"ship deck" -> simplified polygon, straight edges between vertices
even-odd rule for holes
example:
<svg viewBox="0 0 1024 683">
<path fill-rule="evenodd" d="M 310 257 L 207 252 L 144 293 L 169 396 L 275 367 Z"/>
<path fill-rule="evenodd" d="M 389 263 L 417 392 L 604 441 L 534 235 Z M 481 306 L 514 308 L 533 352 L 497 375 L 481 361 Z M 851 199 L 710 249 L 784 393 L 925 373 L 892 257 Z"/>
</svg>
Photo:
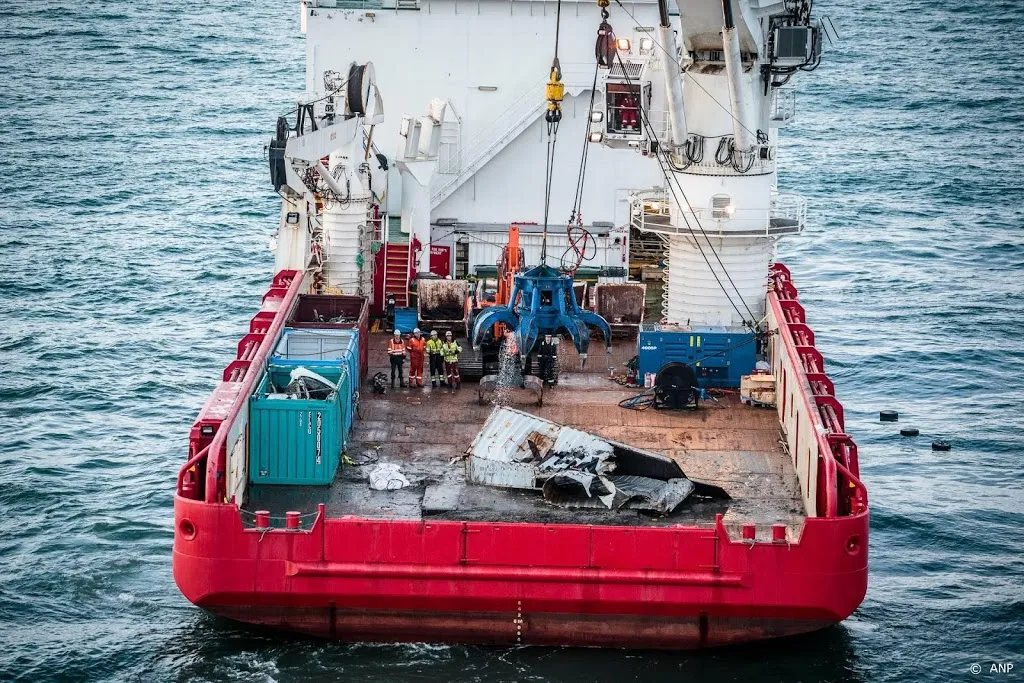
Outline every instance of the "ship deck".
<svg viewBox="0 0 1024 683">
<path fill-rule="evenodd" d="M 778 419 L 775 410 L 745 406 L 732 394 L 702 404 L 697 411 L 629 410 L 617 404 L 638 392 L 607 379 L 609 365 L 622 369 L 635 352 L 635 341 L 616 341 L 610 356 L 592 347 L 589 368 L 581 371 L 575 350 L 568 344 L 561 345 L 559 385 L 545 391 L 543 406 L 520 404 L 512 407 L 634 447 L 662 453 L 676 460 L 689 478 L 723 487 L 733 499 L 726 501 L 687 500 L 671 514 L 662 516 L 635 510 L 569 509 L 546 502 L 538 491 L 506 489 L 467 483 L 463 456 L 494 407 L 479 404 L 476 383 L 464 383 L 460 390 L 423 388 L 395 389 L 382 396 L 364 390 L 346 455 L 362 464 L 341 466 L 331 486 L 251 486 L 245 510 L 269 510 L 275 518 L 287 511 L 313 512 L 321 502 L 330 518 L 349 515 L 374 519 L 488 521 L 635 526 L 710 525 L 721 512 L 727 525 L 743 523 L 802 525 L 804 514 L 797 477 L 790 460 L 781 445 Z M 398 490 L 377 492 L 369 487 L 368 474 L 376 463 L 397 463 L 411 485 Z M 369 376 L 387 367 L 384 335 L 371 335 Z"/>
</svg>

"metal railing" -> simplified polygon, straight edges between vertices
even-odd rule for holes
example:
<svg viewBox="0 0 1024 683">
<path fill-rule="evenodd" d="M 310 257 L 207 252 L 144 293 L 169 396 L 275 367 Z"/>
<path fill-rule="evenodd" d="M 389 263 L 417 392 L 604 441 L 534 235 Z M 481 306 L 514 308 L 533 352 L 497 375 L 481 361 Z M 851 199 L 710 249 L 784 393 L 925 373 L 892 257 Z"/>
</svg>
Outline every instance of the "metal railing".
<svg viewBox="0 0 1024 683">
<path fill-rule="evenodd" d="M 697 230 L 697 221 L 707 232 L 724 233 L 736 232 L 723 227 L 732 220 L 747 222 L 762 221 L 764 227 L 741 231 L 745 233 L 764 231 L 765 235 L 777 235 L 801 232 L 806 225 L 807 209 L 806 199 L 798 194 L 772 191 L 769 208 L 728 209 L 728 220 L 719 215 L 722 210 L 711 207 L 689 207 L 685 215 L 690 221 L 689 228 L 685 221 L 677 221 L 672 214 L 669 193 L 660 187 L 631 194 L 630 199 L 630 225 L 638 230 L 666 234 L 688 234 L 691 229 Z"/>
<path fill-rule="evenodd" d="M 318 8 L 350 10 L 420 10 L 420 0 L 303 0 L 306 6 L 312 8 Z"/>
<path fill-rule="evenodd" d="M 190 471 L 205 481 L 204 501 L 208 503 L 224 503 L 227 490 L 227 444 L 229 432 L 243 410 L 248 408 L 248 400 L 263 372 L 263 365 L 271 353 L 282 330 L 292 305 L 305 286 L 305 274 L 297 271 L 281 271 L 275 278 L 271 291 L 285 289 L 274 312 L 274 316 L 256 352 L 246 364 L 244 374 L 239 379 L 242 383 L 236 399 L 229 408 L 227 415 L 217 430 L 211 443 L 191 457 L 179 470 L 177 481 L 177 495 L 185 495 L 184 481 Z M 287 287 L 282 283 L 287 280 Z"/>
<path fill-rule="evenodd" d="M 792 221 L 799 232 L 805 228 L 807 217 L 807 203 L 806 198 L 798 194 L 773 191 L 771 195 L 770 218 L 777 222 L 781 220 Z"/>
<path fill-rule="evenodd" d="M 773 127 L 781 127 L 786 125 L 795 117 L 796 103 L 796 92 L 794 88 L 790 87 L 774 88 L 771 96 L 769 122 Z"/>
<path fill-rule="evenodd" d="M 470 161 L 501 141 L 515 126 L 515 124 L 543 109 L 546 102 L 542 99 L 544 85 L 548 80 L 546 76 L 522 88 L 519 95 L 493 120 L 488 124 L 470 140 L 459 145 L 458 149 L 450 157 L 445 165 L 438 165 L 437 173 L 442 174 L 459 173 Z"/>
</svg>

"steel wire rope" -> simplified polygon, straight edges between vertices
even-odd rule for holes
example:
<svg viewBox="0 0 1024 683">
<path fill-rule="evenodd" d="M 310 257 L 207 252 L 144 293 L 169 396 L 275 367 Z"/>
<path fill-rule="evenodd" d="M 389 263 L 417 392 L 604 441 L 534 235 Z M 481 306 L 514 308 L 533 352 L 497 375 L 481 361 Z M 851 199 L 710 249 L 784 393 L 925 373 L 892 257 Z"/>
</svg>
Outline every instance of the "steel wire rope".
<svg viewBox="0 0 1024 683">
<path fill-rule="evenodd" d="M 542 265 L 546 264 L 547 246 L 547 236 L 551 197 L 553 182 L 553 168 L 555 156 L 555 147 L 557 143 L 557 123 L 548 123 L 548 133 L 547 152 L 545 164 L 545 191 L 544 214 L 540 262 Z"/>
<path fill-rule="evenodd" d="M 595 61 L 594 75 L 591 90 L 591 96 L 587 116 L 588 125 L 584 125 L 584 138 L 579 171 L 573 205 L 567 225 L 567 238 L 568 244 L 562 255 L 560 265 L 563 271 L 575 273 L 584 261 L 593 260 L 597 254 L 597 245 L 596 240 L 589 231 L 582 227 L 582 216 L 581 212 L 590 144 L 589 139 L 589 121 L 594 108 L 600 64 Z M 575 253 L 575 264 L 571 265 L 569 258 L 570 253 Z M 588 245 L 594 247 L 591 255 L 587 256 Z M 574 230 L 578 233 L 575 237 Z"/>
<path fill-rule="evenodd" d="M 742 294 L 721 259 L 718 253 L 695 213 L 690 207 L 690 211 L 693 219 L 715 257 L 724 274 L 749 315 L 752 323 L 756 323 L 758 319 L 744 299 Z M 674 182 L 688 208 L 691 206 L 689 200 L 678 179 L 675 175 L 666 173 L 663 166 L 663 173 L 670 185 Z M 699 248 L 699 242 L 690 224 L 689 219 L 684 211 L 682 216 L 689 232 L 690 232 Z M 679 202 L 673 190 L 673 195 L 676 199 L 678 205 L 682 206 Z M 741 318 L 744 316 L 740 313 Z"/>
<path fill-rule="evenodd" d="M 550 109 L 552 101 L 549 98 L 549 108 L 546 116 L 547 128 L 547 151 L 545 163 L 545 189 L 544 212 L 541 252 L 540 260 L 542 265 L 546 265 L 547 249 L 547 236 L 553 180 L 553 169 L 557 139 L 558 126 L 561 116 L 560 109 Z M 556 8 L 556 30 L 553 61 L 550 76 L 555 77 L 561 82 L 561 71 L 558 56 L 560 29 L 560 18 L 562 2 L 558 0 Z"/>
</svg>

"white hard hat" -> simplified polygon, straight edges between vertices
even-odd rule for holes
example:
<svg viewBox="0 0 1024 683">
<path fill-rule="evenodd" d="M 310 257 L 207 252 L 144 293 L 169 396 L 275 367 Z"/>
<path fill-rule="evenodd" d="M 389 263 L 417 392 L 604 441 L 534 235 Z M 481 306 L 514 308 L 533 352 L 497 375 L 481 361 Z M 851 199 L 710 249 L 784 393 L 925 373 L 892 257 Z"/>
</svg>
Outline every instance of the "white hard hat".
<svg viewBox="0 0 1024 683">
<path fill-rule="evenodd" d="M 414 334 L 420 334 L 421 332 L 422 331 L 418 328 L 415 328 L 413 331 Z"/>
<path fill-rule="evenodd" d="M 396 336 L 400 336 L 401 334 L 400 330 L 396 328 L 393 334 Z"/>
<path fill-rule="evenodd" d="M 438 334 L 436 330 L 431 330 L 430 334 L 433 336 L 437 336 L 437 334 Z"/>
</svg>

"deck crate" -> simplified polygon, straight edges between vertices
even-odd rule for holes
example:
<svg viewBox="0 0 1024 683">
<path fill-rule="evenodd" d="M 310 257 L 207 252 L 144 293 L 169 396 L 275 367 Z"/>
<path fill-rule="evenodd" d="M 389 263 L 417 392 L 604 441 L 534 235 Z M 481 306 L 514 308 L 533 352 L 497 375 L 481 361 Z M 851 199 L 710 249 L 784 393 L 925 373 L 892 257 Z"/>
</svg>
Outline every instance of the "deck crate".
<svg viewBox="0 0 1024 683">
<path fill-rule="evenodd" d="M 339 330 L 344 329 L 358 330 L 360 343 L 359 350 L 359 377 L 365 377 L 368 367 L 368 348 L 365 342 L 368 338 L 369 303 L 367 298 L 353 295 L 326 295 L 304 294 L 299 296 L 297 303 L 286 321 L 287 327 L 294 328 Z M 341 318 L 338 322 L 329 322 Z"/>
<path fill-rule="evenodd" d="M 326 400 L 310 400 L 275 398 L 269 390 L 272 379 L 268 373 L 255 394 L 250 398 L 249 471 L 250 481 L 254 484 L 329 485 L 334 479 L 343 446 L 343 410 L 340 390 L 333 392 Z"/>
<path fill-rule="evenodd" d="M 410 334 L 413 330 L 419 326 L 418 321 L 418 313 L 416 308 L 395 308 L 394 320 L 395 326 L 404 336 Z"/>
<path fill-rule="evenodd" d="M 348 329 L 296 329 L 286 328 L 272 355 L 271 363 L 285 367 L 294 367 L 303 366 L 315 372 L 321 372 L 318 368 L 335 367 L 344 363 L 349 369 L 351 391 L 357 391 L 362 377 L 360 370 L 360 347 L 364 346 L 358 330 Z"/>
<path fill-rule="evenodd" d="M 350 378 L 351 363 L 338 361 L 335 365 L 313 367 L 300 364 L 295 365 L 281 364 L 277 361 L 272 361 L 268 368 L 268 375 L 272 383 L 278 387 L 284 387 L 289 383 L 291 372 L 297 367 L 304 367 L 322 376 L 326 379 L 338 385 L 340 398 L 340 407 L 342 411 L 344 428 L 343 435 L 343 445 L 347 442 L 355 412 L 355 401 Z"/>
</svg>

